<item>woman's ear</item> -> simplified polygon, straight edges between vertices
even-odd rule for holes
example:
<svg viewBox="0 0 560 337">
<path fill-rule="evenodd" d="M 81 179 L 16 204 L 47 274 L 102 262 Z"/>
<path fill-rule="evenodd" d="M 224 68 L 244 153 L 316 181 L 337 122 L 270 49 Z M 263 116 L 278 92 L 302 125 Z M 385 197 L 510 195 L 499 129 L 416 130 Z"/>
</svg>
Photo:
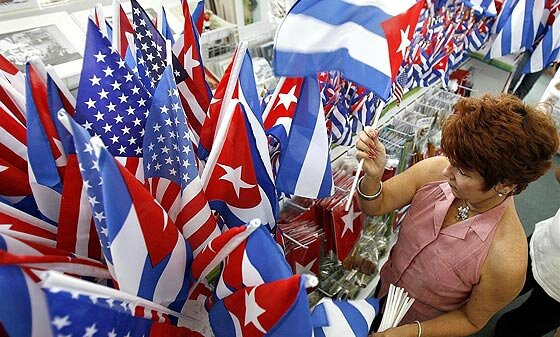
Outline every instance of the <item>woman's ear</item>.
<svg viewBox="0 0 560 337">
<path fill-rule="evenodd" d="M 494 189 L 498 195 L 499 196 L 510 195 L 514 192 L 516 187 L 517 187 L 517 184 L 515 184 L 504 182 L 500 182 L 494 186 Z"/>
</svg>

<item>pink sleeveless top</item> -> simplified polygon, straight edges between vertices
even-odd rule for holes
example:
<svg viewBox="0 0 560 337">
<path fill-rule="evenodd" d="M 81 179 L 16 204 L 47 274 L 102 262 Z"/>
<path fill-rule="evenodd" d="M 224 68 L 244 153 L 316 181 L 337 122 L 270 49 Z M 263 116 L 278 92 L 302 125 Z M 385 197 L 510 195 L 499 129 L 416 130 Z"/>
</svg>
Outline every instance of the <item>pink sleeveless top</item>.
<svg viewBox="0 0 560 337">
<path fill-rule="evenodd" d="M 442 225 L 447 212 L 455 198 L 448 183 L 444 180 L 423 185 L 416 193 L 407 214 L 402 222 L 398 240 L 391 252 L 390 256 L 381 271 L 381 282 L 380 297 L 386 296 L 390 283 L 403 288 L 414 298 L 415 302 L 403 319 L 401 325 L 413 322 L 430 320 L 442 314 L 462 307 L 469 299 L 473 286 L 479 283 L 481 268 L 489 250 L 497 225 L 503 214 L 508 202 L 504 202 L 492 209 L 442 229 Z"/>
</svg>

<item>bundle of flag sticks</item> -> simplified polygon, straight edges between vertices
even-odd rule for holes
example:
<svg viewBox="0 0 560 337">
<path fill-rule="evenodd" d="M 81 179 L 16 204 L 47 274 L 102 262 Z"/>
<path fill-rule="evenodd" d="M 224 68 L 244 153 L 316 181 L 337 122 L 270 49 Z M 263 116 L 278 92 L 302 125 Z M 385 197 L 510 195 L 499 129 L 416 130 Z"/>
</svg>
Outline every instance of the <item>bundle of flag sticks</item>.
<svg viewBox="0 0 560 337">
<path fill-rule="evenodd" d="M 406 292 L 403 288 L 397 287 L 390 283 L 389 291 L 387 296 L 387 300 L 383 317 L 380 325 L 378 331 L 384 331 L 392 327 L 398 326 L 400 322 L 405 315 L 413 304 L 415 299 L 408 296 L 408 292 Z"/>
</svg>

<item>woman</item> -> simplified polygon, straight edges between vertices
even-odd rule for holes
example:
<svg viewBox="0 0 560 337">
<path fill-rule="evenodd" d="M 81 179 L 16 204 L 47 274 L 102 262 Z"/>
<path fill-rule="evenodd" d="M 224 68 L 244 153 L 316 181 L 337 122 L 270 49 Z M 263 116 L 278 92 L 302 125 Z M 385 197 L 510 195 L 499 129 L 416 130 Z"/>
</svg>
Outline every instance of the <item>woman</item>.
<svg viewBox="0 0 560 337">
<path fill-rule="evenodd" d="M 385 150 L 377 137 L 377 131 L 367 127 L 360 135 L 357 145 L 357 159 L 364 159 L 364 176 L 358 183 L 361 210 L 370 215 L 381 215 L 411 203 L 400 229 L 399 238 L 382 270 L 379 297 L 385 296 L 391 283 L 404 288 L 416 301 L 402 321 L 400 326 L 372 335 L 401 337 L 434 336 L 466 336 L 480 330 L 495 313 L 515 298 L 523 286 L 527 261 L 527 245 L 525 233 L 516 212 L 512 196 L 519 193 L 550 168 L 552 157 L 558 146 L 555 128 L 550 118 L 511 95 L 487 96 L 461 99 L 455 106 L 455 112 L 445 123 L 442 133 L 442 148 L 447 157 L 436 157 L 424 160 L 382 184 L 380 180 L 386 161 Z"/>
</svg>

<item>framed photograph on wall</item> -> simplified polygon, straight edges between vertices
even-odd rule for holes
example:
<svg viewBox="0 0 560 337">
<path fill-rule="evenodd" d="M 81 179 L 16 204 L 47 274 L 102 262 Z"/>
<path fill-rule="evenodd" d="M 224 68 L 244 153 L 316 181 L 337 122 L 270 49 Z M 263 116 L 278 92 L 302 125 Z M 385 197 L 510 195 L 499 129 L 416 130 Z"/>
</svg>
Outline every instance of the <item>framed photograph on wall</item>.
<svg viewBox="0 0 560 337">
<path fill-rule="evenodd" d="M 273 63 L 273 51 L 274 43 L 275 42 L 271 41 L 259 45 L 259 53 L 261 57 L 265 58 L 268 62 L 268 63 L 272 65 Z"/>
<path fill-rule="evenodd" d="M 29 9 L 35 7 L 37 7 L 37 2 L 34 0 L 0 0 L 0 14 L 4 14 L 9 12 L 12 11 L 25 9 Z"/>
<path fill-rule="evenodd" d="M 78 77 L 82 67 L 82 56 L 85 46 L 85 34 L 75 23 L 66 12 L 55 13 L 4 21 L 0 21 L 0 52 L 20 69 L 24 69 L 26 61 L 32 57 L 40 57 L 46 65 L 52 65 L 59 76 L 64 79 Z"/>
<path fill-rule="evenodd" d="M 167 20 L 175 36 L 181 33 L 183 29 L 182 16 L 181 20 L 170 10 L 168 6 L 166 6 Z M 71 13 L 71 16 L 85 32 L 87 29 L 87 23 L 91 10 L 84 10 Z M 153 20 L 157 17 L 157 12 L 153 5 L 152 1 L 139 0 L 139 4 L 145 9 L 147 13 Z M 107 21 L 112 25 L 113 8 L 111 4 L 107 6 L 103 6 L 103 13 Z M 130 2 L 123 2 L 122 7 L 130 21 L 132 24 L 132 8 Z"/>
</svg>

